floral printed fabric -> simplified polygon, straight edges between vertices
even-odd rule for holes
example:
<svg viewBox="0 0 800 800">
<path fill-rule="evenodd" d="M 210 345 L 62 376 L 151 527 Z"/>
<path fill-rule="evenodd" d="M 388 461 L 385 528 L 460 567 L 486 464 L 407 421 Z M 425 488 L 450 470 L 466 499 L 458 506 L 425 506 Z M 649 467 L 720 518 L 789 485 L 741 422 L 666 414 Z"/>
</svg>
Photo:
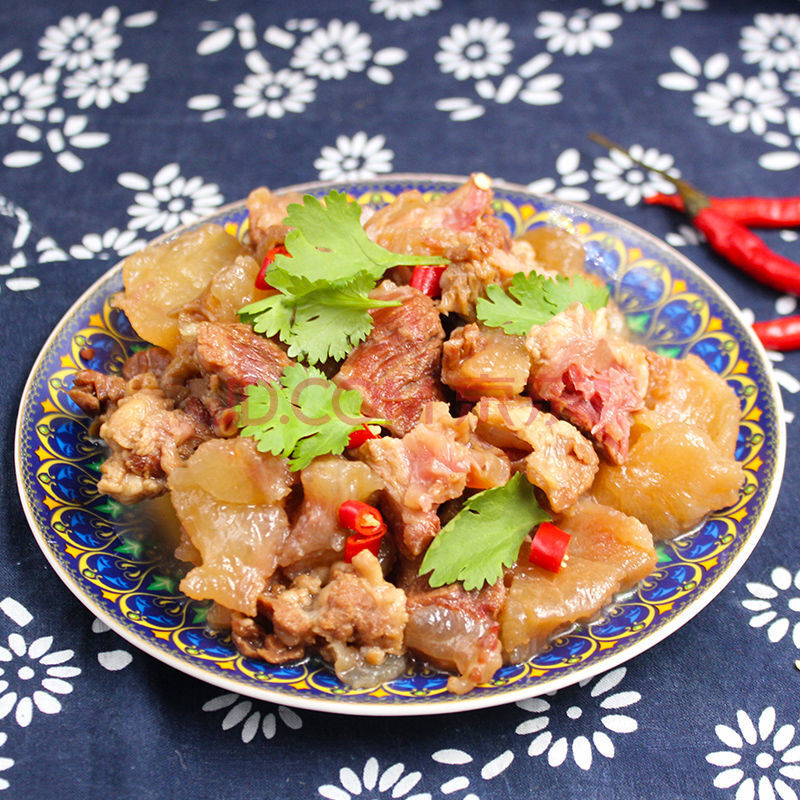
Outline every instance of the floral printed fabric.
<svg viewBox="0 0 800 800">
<path fill-rule="evenodd" d="M 231 798 L 379 798 L 480 800 L 499 797 L 796 800 L 800 795 L 800 552 L 797 546 L 800 354 L 769 353 L 784 403 L 789 445 L 785 484 L 763 539 L 731 584 L 698 616 L 656 647 L 590 681 L 509 706 L 447 717 L 360 719 L 266 704 L 186 677 L 132 647 L 90 614 L 55 576 L 28 531 L 13 482 L 12 432 L 18 397 L 37 353 L 60 316 L 94 279 L 148 240 L 246 195 L 253 186 L 412 172 L 463 174 L 478 170 L 569 201 L 587 202 L 639 224 L 692 258 L 728 291 L 749 320 L 798 314 L 797 299 L 770 291 L 728 268 L 680 214 L 642 204 L 643 196 L 669 188 L 666 179 L 588 141 L 592 129 L 616 139 L 646 164 L 719 195 L 797 195 L 800 164 L 800 5 L 794 0 L 588 0 L 575 5 L 542 0 L 459 3 L 446 0 L 366 0 L 360 3 L 294 0 L 282 3 L 5 0 L 0 6 L 0 322 L 3 365 L 0 423 L 5 434 L 0 493 L 0 797 L 10 797 Z M 799 261 L 798 230 L 766 232 L 770 245 Z"/>
</svg>

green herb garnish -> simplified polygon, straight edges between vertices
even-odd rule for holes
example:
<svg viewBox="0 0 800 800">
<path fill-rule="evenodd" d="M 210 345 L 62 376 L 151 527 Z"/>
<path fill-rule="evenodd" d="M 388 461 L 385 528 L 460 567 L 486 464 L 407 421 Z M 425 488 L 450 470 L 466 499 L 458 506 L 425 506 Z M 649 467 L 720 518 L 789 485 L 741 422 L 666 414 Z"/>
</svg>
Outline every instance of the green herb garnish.
<svg viewBox="0 0 800 800">
<path fill-rule="evenodd" d="M 606 305 L 609 298 L 608 289 L 597 286 L 582 276 L 576 276 L 571 279 L 561 276 L 552 279 L 533 273 L 526 275 L 517 272 L 513 277 L 507 291 L 496 285 L 489 285 L 486 290 L 487 297 L 478 299 L 476 309 L 478 319 L 489 327 L 501 327 L 508 334 L 527 335 L 533 325 L 541 325 L 577 301 L 594 311 Z"/>
<path fill-rule="evenodd" d="M 370 241 L 360 222 L 361 209 L 357 202 L 349 202 L 342 192 L 330 191 L 323 204 L 311 195 L 304 196 L 303 204 L 290 204 L 285 222 L 291 228 L 284 242 L 289 255 L 278 255 L 266 271 L 265 280 L 280 293 L 246 306 L 239 311 L 240 316 L 251 323 L 257 332 L 279 337 L 289 348 L 289 355 L 294 358 L 303 358 L 312 364 L 332 358 L 341 359 L 369 334 L 373 323 L 368 309 L 400 305 L 395 301 L 383 301 L 370 298 L 369 293 L 386 270 L 394 266 L 447 263 L 445 258 L 393 253 Z"/>
<path fill-rule="evenodd" d="M 426 552 L 419 570 L 420 576 L 430 572 L 429 583 L 433 588 L 461 580 L 465 590 L 470 591 L 495 582 L 501 577 L 504 566 L 513 566 L 524 538 L 537 524 L 550 519 L 549 514 L 540 507 L 536 499 L 533 487 L 521 473 L 517 473 L 504 486 L 485 490 L 469 498 L 457 515 L 446 524 L 433 541 Z"/>
<path fill-rule="evenodd" d="M 261 384 L 246 387 L 246 399 L 236 408 L 240 419 L 241 435 L 251 437 L 256 441 L 257 449 L 287 458 L 291 469 L 295 471 L 305 468 L 318 456 L 341 453 L 347 446 L 350 434 L 366 424 L 385 424 L 386 420 L 365 418 L 360 415 L 362 397 L 358 391 L 340 389 L 317 368 L 295 364 L 285 367 L 279 383 Z"/>
</svg>

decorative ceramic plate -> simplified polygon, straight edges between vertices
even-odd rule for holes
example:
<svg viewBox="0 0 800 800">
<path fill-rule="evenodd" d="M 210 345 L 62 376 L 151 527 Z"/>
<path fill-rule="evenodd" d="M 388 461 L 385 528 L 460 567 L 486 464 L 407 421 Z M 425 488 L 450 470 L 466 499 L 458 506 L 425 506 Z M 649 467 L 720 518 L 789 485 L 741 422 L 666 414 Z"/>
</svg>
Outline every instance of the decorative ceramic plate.
<svg viewBox="0 0 800 800">
<path fill-rule="evenodd" d="M 546 223 L 569 229 L 584 243 L 588 268 L 605 280 L 635 336 L 657 352 L 677 357 L 695 352 L 736 390 L 742 409 L 736 455 L 748 476 L 735 506 L 710 516 L 700 529 L 673 542 L 659 544 L 656 571 L 589 625 L 576 627 L 530 661 L 500 669 L 492 681 L 459 698 L 445 691 L 446 675 L 417 668 L 376 688 L 356 690 L 343 686 L 326 666 L 314 660 L 278 667 L 241 657 L 227 635 L 208 632 L 205 623 L 207 607 L 182 595 L 177 587 L 186 568 L 169 556 L 146 516 L 97 493 L 96 484 L 104 452 L 89 434 L 89 421 L 67 396 L 75 370 L 85 367 L 116 373 L 130 354 L 143 346 L 123 314 L 111 306 L 111 297 L 123 287 L 118 264 L 84 293 L 55 328 L 34 366 L 22 398 L 16 438 L 16 462 L 20 494 L 32 529 L 41 549 L 69 589 L 95 614 L 135 646 L 184 672 L 227 690 L 290 706 L 349 714 L 408 715 L 463 711 L 515 701 L 561 688 L 616 666 L 649 648 L 686 623 L 722 590 L 744 563 L 764 529 L 778 493 L 785 448 L 779 395 L 762 349 L 724 292 L 682 256 L 645 232 L 596 209 L 529 194 L 522 187 L 496 183 L 495 209 L 515 233 Z M 370 181 L 312 184 L 292 188 L 322 196 L 332 187 L 347 192 L 364 206 L 381 206 L 405 189 L 417 188 L 428 196 L 455 188 L 463 179 L 440 176 L 398 175 Z M 212 219 L 241 237 L 248 223 L 244 204 L 223 207 Z"/>
</svg>

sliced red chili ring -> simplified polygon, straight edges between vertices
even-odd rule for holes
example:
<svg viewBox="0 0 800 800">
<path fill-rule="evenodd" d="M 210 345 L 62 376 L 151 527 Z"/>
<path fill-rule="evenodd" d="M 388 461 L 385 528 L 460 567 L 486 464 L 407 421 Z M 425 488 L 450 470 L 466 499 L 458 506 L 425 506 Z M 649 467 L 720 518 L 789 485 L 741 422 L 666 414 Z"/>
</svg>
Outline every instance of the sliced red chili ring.
<svg viewBox="0 0 800 800">
<path fill-rule="evenodd" d="M 428 296 L 432 298 L 438 297 L 441 291 L 440 286 L 440 278 L 446 268 L 445 266 L 429 265 L 419 265 L 414 268 L 410 282 L 410 285 Z"/>
<path fill-rule="evenodd" d="M 338 519 L 341 526 L 362 535 L 371 535 L 378 532 L 382 535 L 387 529 L 379 510 L 375 507 L 357 500 L 347 500 L 340 505 L 338 511 Z"/>
<path fill-rule="evenodd" d="M 276 256 L 280 254 L 288 256 L 288 251 L 284 245 L 277 245 L 269 250 L 266 254 L 255 280 L 255 284 L 256 288 L 265 291 L 275 289 L 266 280 L 266 274 L 269 267 L 274 261 Z"/>
<path fill-rule="evenodd" d="M 532 541 L 529 557 L 529 561 L 535 565 L 556 573 L 564 566 L 566 559 L 566 554 L 571 535 L 548 521 L 540 524 Z"/>
<path fill-rule="evenodd" d="M 352 432 L 349 436 L 347 447 L 350 448 L 354 448 L 358 447 L 369 439 L 377 438 L 377 434 L 371 430 L 369 426 L 365 425 Z"/>
<path fill-rule="evenodd" d="M 377 557 L 385 531 L 385 530 L 367 535 L 356 533 L 348 537 L 345 543 L 345 563 L 351 563 L 354 556 L 364 550 L 368 550 Z"/>
</svg>

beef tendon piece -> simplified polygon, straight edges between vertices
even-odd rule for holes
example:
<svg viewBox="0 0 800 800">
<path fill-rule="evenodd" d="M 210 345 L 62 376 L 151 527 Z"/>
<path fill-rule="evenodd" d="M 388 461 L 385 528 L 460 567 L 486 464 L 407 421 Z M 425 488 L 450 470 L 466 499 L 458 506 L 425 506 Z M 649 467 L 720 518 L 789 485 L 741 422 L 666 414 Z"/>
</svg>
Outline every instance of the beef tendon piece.
<svg viewBox="0 0 800 800">
<path fill-rule="evenodd" d="M 628 460 L 622 465 L 602 464 L 591 492 L 597 500 L 638 518 L 648 526 L 656 539 L 668 539 L 694 527 L 709 513 L 735 503 L 745 477 L 741 465 L 719 447 L 703 429 L 685 422 L 663 420 L 654 411 L 638 413 L 635 427 L 638 435 L 633 444 Z"/>
<path fill-rule="evenodd" d="M 272 455 L 259 453 L 250 439 L 214 440 L 204 443 L 185 464 L 171 473 L 169 480 L 172 502 L 183 529 L 202 562 L 192 569 L 181 582 L 180 588 L 188 596 L 199 600 L 210 599 L 229 609 L 252 616 L 256 614 L 258 597 L 277 566 L 278 554 L 289 532 L 289 523 L 283 504 L 294 480 L 285 461 Z"/>
<path fill-rule="evenodd" d="M 470 412 L 476 419 L 476 434 L 494 445 L 525 453 L 524 466 L 527 479 L 544 492 L 553 511 L 560 512 L 572 504 L 591 487 L 599 465 L 599 460 L 592 444 L 573 425 L 535 407 L 529 398 L 506 400 L 483 398 Z"/>
<path fill-rule="evenodd" d="M 380 300 L 399 301 L 402 305 L 371 310 L 374 325 L 368 337 L 349 354 L 334 379 L 342 389 L 357 389 L 363 397 L 362 414 L 387 420 L 391 431 L 401 436 L 411 430 L 418 421 L 424 405 L 430 401 L 442 399 L 442 390 L 439 381 L 439 367 L 444 333 L 438 314 L 431 299 L 412 287 L 399 287 L 386 280 L 370 296 Z"/>
<path fill-rule="evenodd" d="M 137 334 L 143 339 L 174 353 L 181 338 L 178 313 L 182 308 L 198 298 L 218 271 L 247 253 L 246 248 L 219 225 L 208 224 L 161 244 L 148 246 L 125 259 L 122 269 L 125 289 L 118 302 Z"/>
<path fill-rule="evenodd" d="M 691 423 L 703 429 L 726 455 L 733 456 L 739 431 L 740 405 L 735 392 L 722 377 L 712 371 L 703 360 L 692 354 L 683 359 L 674 359 L 647 352 L 647 361 L 650 369 L 648 389 L 645 399 L 646 407 L 656 412 L 666 420 Z"/>
<path fill-rule="evenodd" d="M 467 592 L 460 583 L 431 588 L 426 577 L 418 577 L 415 562 L 408 562 L 400 581 L 407 593 L 408 621 L 405 632 L 405 643 L 410 652 L 425 662 L 454 674 L 448 680 L 447 689 L 457 694 L 462 694 L 489 680 L 503 664 L 498 618 L 504 603 L 506 590 L 502 580 L 494 585 Z"/>
<path fill-rule="evenodd" d="M 260 270 L 260 263 L 250 255 L 240 255 L 231 263 L 220 268 L 212 277 L 207 287 L 196 303 L 196 311 L 203 319 L 213 322 L 238 322 L 238 311 L 244 306 L 267 297 L 272 292 L 256 288 L 256 278 Z"/>
<path fill-rule="evenodd" d="M 526 346 L 531 357 L 530 393 L 532 397 L 549 403 L 551 411 L 592 436 L 609 460 L 618 465 L 627 459 L 632 413 L 643 408 L 649 374 L 645 348 L 627 341 L 610 331 L 608 312 L 603 308 L 593 312 L 578 302 L 540 326 L 534 326 L 526 338 Z"/>
<path fill-rule="evenodd" d="M 461 399 L 476 402 L 482 397 L 513 397 L 522 393 L 526 386 L 530 370 L 530 361 L 523 337 L 510 335 L 498 328 L 482 328 L 473 322 L 455 329 L 443 346 L 441 368 L 441 381 L 455 390 Z"/>
<path fill-rule="evenodd" d="M 441 503 L 461 496 L 466 488 L 487 488 L 506 484 L 510 476 L 510 462 L 501 450 L 474 440 L 475 419 L 468 416 L 453 419 L 445 403 L 431 403 L 424 408 L 420 423 L 402 439 L 385 437 L 368 440 L 358 450 L 358 457 L 372 467 L 385 482 L 387 518 L 401 548 L 409 556 L 420 555 L 440 529 L 441 525 L 436 511 Z"/>
<path fill-rule="evenodd" d="M 517 563 L 506 576 L 508 594 L 500 619 L 502 644 L 506 658 L 513 663 L 524 661 L 544 649 L 552 636 L 566 630 L 575 623 L 589 621 L 619 593 L 632 588 L 655 568 L 656 558 L 652 537 L 645 524 L 616 510 L 582 499 L 566 513 L 556 518 L 555 523 L 571 536 L 567 551 L 568 561 L 557 573 L 532 564 L 528 560 L 529 540 L 523 544 Z"/>
</svg>

